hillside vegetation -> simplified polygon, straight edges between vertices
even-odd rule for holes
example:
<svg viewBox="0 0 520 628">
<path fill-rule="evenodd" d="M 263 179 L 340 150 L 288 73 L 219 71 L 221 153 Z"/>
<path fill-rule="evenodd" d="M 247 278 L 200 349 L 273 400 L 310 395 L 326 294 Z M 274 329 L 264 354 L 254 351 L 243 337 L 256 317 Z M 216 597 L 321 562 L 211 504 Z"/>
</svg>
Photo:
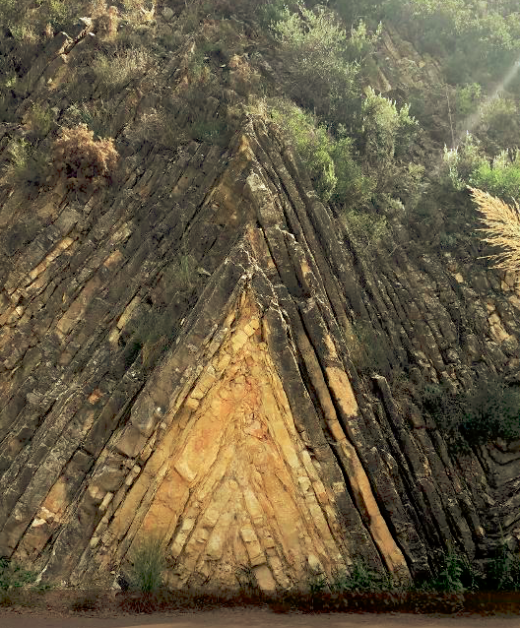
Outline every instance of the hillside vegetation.
<svg viewBox="0 0 520 628">
<path fill-rule="evenodd" d="M 414 224 L 430 217 L 434 227 L 429 236 L 434 245 L 468 244 L 467 220 L 472 224 L 476 216 L 467 191 L 468 184 L 507 201 L 520 195 L 519 116 L 520 13 L 512 0 L 475 1 L 471 0 L 371 0 L 294 3 L 279 0 L 247 2 L 188 2 L 182 11 L 173 2 L 171 31 L 159 30 L 153 3 L 125 0 L 110 9 L 104 0 L 90 2 L 50 0 L 23 3 L 13 0 L 1 0 L 0 121 L 24 123 L 31 135 L 9 147 L 10 163 L 4 165 L 4 179 L 28 181 L 33 187 L 41 185 L 47 175 L 40 151 L 62 130 L 83 123 L 100 138 L 106 136 L 111 99 L 140 78 L 157 76 L 163 59 L 177 58 L 182 76 L 172 88 L 170 102 L 151 109 L 135 121 L 133 138 L 160 141 L 172 151 L 192 138 L 220 143 L 231 132 L 241 109 L 258 112 L 280 124 L 297 147 L 322 200 L 334 202 L 338 211 L 350 216 L 353 229 L 361 239 L 377 245 L 377 234 L 385 233 L 391 220 Z M 84 60 L 73 68 L 76 78 L 55 86 L 67 107 L 56 113 L 37 101 L 21 120 L 15 109 L 24 93 L 24 78 L 42 46 L 58 31 L 78 32 L 78 17 L 89 15 L 100 42 L 88 64 Z M 405 90 L 393 88 L 395 69 L 381 53 L 381 43 L 388 28 L 413 45 L 426 61 L 432 57 L 439 71 L 435 81 Z M 220 97 L 225 89 L 238 95 L 221 124 L 209 123 L 190 106 L 200 98 Z M 186 108 L 190 119 L 187 129 L 173 128 L 167 122 L 172 99 Z M 100 88 L 97 102 L 85 102 L 81 96 L 81 81 L 96 80 Z M 390 77 L 389 89 L 380 94 L 381 74 Z M 429 209 L 428 196 L 441 199 L 442 208 Z M 424 148 L 419 159 L 413 148 L 418 142 Z M 374 217 L 369 221 L 362 219 L 367 212 Z"/>
</svg>

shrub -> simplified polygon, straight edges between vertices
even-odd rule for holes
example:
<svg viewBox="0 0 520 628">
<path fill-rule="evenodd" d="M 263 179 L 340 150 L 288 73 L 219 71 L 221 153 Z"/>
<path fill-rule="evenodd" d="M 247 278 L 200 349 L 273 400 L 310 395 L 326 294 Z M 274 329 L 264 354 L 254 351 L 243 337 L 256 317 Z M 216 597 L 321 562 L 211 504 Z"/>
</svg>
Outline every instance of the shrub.
<svg viewBox="0 0 520 628">
<path fill-rule="evenodd" d="M 333 201 L 347 205 L 353 209 L 360 209 L 368 205 L 373 194 L 375 185 L 373 178 L 364 174 L 361 166 L 354 158 L 355 151 L 354 146 L 354 142 L 350 137 L 341 136 L 333 142 L 329 152 L 334 163 L 334 168 L 337 180 L 332 196 Z"/>
<path fill-rule="evenodd" d="M 26 120 L 29 130 L 33 132 L 38 139 L 41 139 L 48 135 L 52 128 L 54 120 L 52 112 L 48 109 L 44 109 L 40 104 L 35 103 L 26 116 Z"/>
<path fill-rule="evenodd" d="M 484 145 L 488 153 L 494 155 L 508 147 L 518 145 L 520 141 L 520 126 L 518 122 L 518 109 L 513 97 L 498 96 L 493 98 L 483 109 L 480 128 Z"/>
<path fill-rule="evenodd" d="M 268 105 L 271 118 L 286 131 L 291 142 L 303 161 L 319 196 L 325 202 L 331 200 L 342 203 L 348 202 L 352 207 L 363 206 L 369 201 L 371 193 L 371 181 L 363 175 L 361 168 L 356 162 L 353 156 L 353 141 L 344 135 L 337 140 L 324 125 L 319 123 L 316 117 L 287 101 L 274 101 Z"/>
<path fill-rule="evenodd" d="M 447 593 L 462 593 L 478 590 L 484 578 L 481 568 L 471 562 L 466 555 L 455 549 L 449 540 L 447 550 L 442 553 L 441 557 L 436 559 L 437 565 L 433 579 L 423 587 L 425 590 L 431 589 Z"/>
<path fill-rule="evenodd" d="M 37 575 L 35 572 L 24 569 L 22 566 L 5 557 L 0 559 L 0 592 L 7 592 L 13 589 L 20 588 L 35 581 Z"/>
<path fill-rule="evenodd" d="M 520 591 L 520 557 L 510 549 L 503 540 L 491 562 L 488 564 L 486 572 L 486 588 L 489 590 L 504 591 Z"/>
<path fill-rule="evenodd" d="M 383 12 L 386 17 L 400 28 L 401 32 L 406 31 L 419 50 L 427 52 L 443 61 L 444 73 L 450 83 L 463 83 L 469 75 L 482 84 L 495 83 L 497 76 L 503 76 L 518 58 L 520 25 L 517 17 L 515 4 L 508 0 L 484 0 L 479 3 L 448 0 L 385 0 L 376 4 L 383 7 Z"/>
<path fill-rule="evenodd" d="M 274 25 L 273 29 L 281 47 L 281 52 L 289 77 L 287 88 L 290 96 L 299 104 L 322 115 L 341 120 L 343 112 L 349 109 L 349 105 L 357 93 L 356 80 L 359 69 L 358 63 L 352 59 L 345 30 L 337 21 L 333 13 L 320 6 L 313 11 L 300 6 L 301 13 L 289 13 L 280 21 Z"/>
<path fill-rule="evenodd" d="M 114 39 L 117 34 L 119 19 L 119 13 L 117 7 L 111 6 L 107 8 L 104 2 L 98 6 L 97 10 L 98 14 L 95 20 L 95 32 L 97 36 L 101 36 L 108 40 Z"/>
<path fill-rule="evenodd" d="M 309 569 L 308 578 L 308 585 L 311 596 L 315 596 L 322 593 L 328 589 L 328 584 L 327 577 L 318 567 Z"/>
<path fill-rule="evenodd" d="M 330 591 L 339 593 L 347 591 L 366 592 L 374 592 L 393 588 L 393 580 L 391 576 L 373 571 L 366 565 L 364 561 L 359 561 L 354 564 L 349 575 L 344 571 L 339 571 L 335 573 L 329 585 Z"/>
<path fill-rule="evenodd" d="M 509 441 L 518 439 L 520 435 L 520 392 L 506 385 L 497 378 L 491 377 L 480 381 L 471 389 L 465 392 L 452 392 L 442 385 L 426 385 L 422 392 L 423 407 L 435 420 L 452 453 L 469 451 L 469 445 L 481 445 L 500 438 Z"/>
<path fill-rule="evenodd" d="M 380 0 L 377 2 L 374 0 L 358 0 L 354 1 L 350 0 L 334 0 L 333 5 L 338 13 L 348 25 L 356 24 L 361 20 L 374 22 L 378 17 L 378 5 L 384 4 Z"/>
<path fill-rule="evenodd" d="M 17 0 L 0 0 L 0 24 L 7 26 L 11 26 L 15 24 L 20 17 L 20 13 Z"/>
<path fill-rule="evenodd" d="M 126 87 L 132 82 L 146 76 L 150 76 L 153 63 L 152 58 L 149 52 L 142 48 L 126 48 L 118 47 L 111 58 L 101 52 L 94 60 L 92 68 L 99 85 L 106 94 L 112 94 Z"/>
<path fill-rule="evenodd" d="M 81 592 L 71 603 L 70 606 L 70 610 L 73 612 L 78 612 L 93 611 L 99 608 L 101 593 L 100 591 Z"/>
<path fill-rule="evenodd" d="M 136 121 L 132 129 L 132 140 L 138 142 L 142 142 L 146 141 L 153 142 L 170 149 L 174 149 L 180 145 L 188 143 L 189 139 L 189 129 L 181 128 L 173 116 L 169 117 L 167 111 L 152 108 L 142 114 L 140 118 Z"/>
<path fill-rule="evenodd" d="M 468 182 L 472 186 L 508 202 L 512 200 L 520 200 L 520 154 L 517 149 L 512 155 L 507 151 L 503 151 L 495 158 L 491 164 L 487 161 L 482 160 L 472 172 Z"/>
<path fill-rule="evenodd" d="M 287 6 L 286 0 L 270 0 L 270 1 L 258 4 L 255 10 L 256 17 L 260 25 L 265 29 L 271 27 L 278 22 L 281 22 L 289 17 L 289 10 Z"/>
<path fill-rule="evenodd" d="M 8 149 L 9 163 L 2 169 L 2 177 L 0 177 L 0 184 L 16 187 L 34 188 L 42 184 L 46 177 L 48 170 L 48 165 L 45 156 L 35 148 L 26 140 L 22 138 L 14 140 L 10 143 Z"/>
<path fill-rule="evenodd" d="M 353 210 L 348 210 L 345 214 L 345 220 L 349 227 L 354 238 L 360 243 L 371 253 L 373 253 L 382 247 L 383 242 L 388 241 L 390 237 L 390 231 L 386 217 L 371 213 Z"/>
<path fill-rule="evenodd" d="M 129 574 L 132 587 L 143 593 L 155 593 L 160 589 L 163 583 L 163 578 L 162 573 L 166 566 L 166 557 L 164 545 L 161 540 L 156 537 L 152 536 L 143 540 L 137 545 L 133 547 L 129 557 L 131 565 Z"/>
<path fill-rule="evenodd" d="M 226 140 L 228 128 L 227 120 L 215 119 L 210 120 L 195 120 L 190 127 L 190 133 L 192 138 L 197 141 L 226 146 Z"/>
<path fill-rule="evenodd" d="M 394 158 L 403 156 L 413 140 L 419 123 L 409 115 L 409 104 L 398 109 L 395 102 L 375 93 L 372 88 L 368 88 L 367 94 L 362 107 L 362 135 L 361 139 L 364 155 L 371 167 L 376 179 L 376 192 L 389 191 L 389 181 L 393 181 L 395 174 Z"/>
<path fill-rule="evenodd" d="M 321 199 L 327 202 L 332 197 L 337 185 L 337 178 L 335 172 L 334 163 L 330 153 L 333 145 L 333 141 L 326 128 L 318 123 L 315 116 L 288 102 L 281 102 L 271 109 L 271 118 L 287 132 L 291 141 L 307 168 L 308 172 Z"/>
<path fill-rule="evenodd" d="M 470 133 L 466 133 L 458 147 L 452 149 L 444 148 L 443 162 L 440 170 L 439 177 L 441 183 L 444 187 L 457 191 L 465 190 L 469 182 L 471 174 L 486 163 L 480 146 L 480 142 Z"/>
<path fill-rule="evenodd" d="M 84 190 L 92 183 L 96 185 L 106 183 L 115 170 L 119 156 L 114 146 L 113 139 L 93 140 L 93 131 L 89 130 L 85 124 L 81 124 L 76 127 L 62 129 L 61 135 L 54 143 L 52 152 L 55 169 L 55 176 L 59 179 L 66 179 L 69 187 L 75 189 Z"/>
<path fill-rule="evenodd" d="M 399 374 L 398 368 L 390 368 L 390 363 L 388 358 L 389 350 L 385 338 L 380 335 L 369 322 L 358 321 L 353 324 L 354 341 L 349 349 L 353 362 L 359 374 L 371 376 L 376 372 L 382 373 L 392 382 Z"/>
<path fill-rule="evenodd" d="M 507 385 L 498 378 L 491 378 L 480 383 L 470 394 L 464 420 L 461 426 L 462 435 L 471 443 L 480 443 L 499 438 L 510 441 L 520 438 L 520 391 Z"/>
<path fill-rule="evenodd" d="M 36 0 L 36 3 L 39 8 L 38 15 L 39 23 L 50 23 L 55 31 L 67 30 L 79 16 L 79 12 L 81 5 L 70 0 Z"/>
<path fill-rule="evenodd" d="M 466 589 L 462 580 L 465 575 L 473 573 L 467 559 L 454 550 L 450 546 L 448 552 L 444 554 L 441 564 L 434 578 L 429 585 L 435 590 L 451 593 L 463 593 Z"/>
<path fill-rule="evenodd" d="M 482 93 L 482 87 L 477 83 L 466 84 L 466 85 L 457 87 L 456 96 L 456 102 L 455 104 L 457 116 L 461 122 L 470 115 L 475 113 L 477 109 Z"/>
</svg>

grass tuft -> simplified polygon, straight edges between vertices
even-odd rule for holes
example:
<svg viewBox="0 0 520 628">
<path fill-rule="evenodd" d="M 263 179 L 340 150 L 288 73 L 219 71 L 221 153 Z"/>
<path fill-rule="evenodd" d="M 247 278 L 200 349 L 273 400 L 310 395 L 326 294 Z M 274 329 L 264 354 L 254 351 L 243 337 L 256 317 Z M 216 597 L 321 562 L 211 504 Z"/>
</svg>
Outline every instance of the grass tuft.
<svg viewBox="0 0 520 628">
<path fill-rule="evenodd" d="M 494 268 L 516 271 L 520 270 L 520 207 L 517 201 L 513 199 L 513 205 L 509 205 L 497 198 L 476 188 L 469 187 L 473 198 L 482 216 L 482 221 L 486 227 L 478 230 L 485 233 L 487 237 L 483 238 L 484 242 L 505 249 L 501 253 L 484 257 L 498 260 Z"/>
<path fill-rule="evenodd" d="M 143 540 L 131 550 L 129 557 L 131 565 L 129 574 L 132 588 L 146 594 L 155 594 L 160 590 L 163 585 L 163 572 L 166 567 L 166 556 L 164 547 L 162 541 L 154 535 Z"/>
</svg>

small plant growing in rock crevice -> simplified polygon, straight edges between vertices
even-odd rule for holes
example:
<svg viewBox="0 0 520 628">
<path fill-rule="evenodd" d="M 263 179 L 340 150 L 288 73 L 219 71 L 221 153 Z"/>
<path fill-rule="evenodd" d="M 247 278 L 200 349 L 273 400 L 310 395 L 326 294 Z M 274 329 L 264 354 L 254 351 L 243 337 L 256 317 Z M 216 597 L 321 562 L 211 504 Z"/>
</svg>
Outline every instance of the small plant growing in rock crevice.
<svg viewBox="0 0 520 628">
<path fill-rule="evenodd" d="M 48 171 L 48 165 L 43 153 L 30 144 L 25 138 L 12 140 L 7 150 L 9 162 L 3 167 L 0 179 L 0 184 L 14 187 L 35 188 L 43 183 Z"/>
<path fill-rule="evenodd" d="M 20 589 L 34 582 L 37 575 L 35 572 L 28 570 L 6 557 L 0 558 L 0 606 L 11 606 L 13 602 L 11 598 L 11 594 L 13 590 Z"/>
<path fill-rule="evenodd" d="M 355 591 L 359 592 L 368 591 L 378 591 L 386 588 L 390 589 L 394 587 L 390 578 L 372 570 L 362 561 L 358 561 L 353 565 L 349 575 L 342 571 L 337 571 L 329 584 L 330 590 L 334 592 Z"/>
<path fill-rule="evenodd" d="M 134 547 L 132 549 L 129 555 L 130 566 L 129 573 L 131 588 L 140 592 L 150 594 L 157 593 L 163 585 L 163 572 L 166 567 L 166 554 L 164 545 L 161 539 L 155 536 L 144 539 Z"/>
<path fill-rule="evenodd" d="M 489 589 L 500 591 L 520 591 L 520 558 L 507 547 L 504 542 L 498 549 L 492 562 L 489 564 L 486 577 Z"/>
</svg>

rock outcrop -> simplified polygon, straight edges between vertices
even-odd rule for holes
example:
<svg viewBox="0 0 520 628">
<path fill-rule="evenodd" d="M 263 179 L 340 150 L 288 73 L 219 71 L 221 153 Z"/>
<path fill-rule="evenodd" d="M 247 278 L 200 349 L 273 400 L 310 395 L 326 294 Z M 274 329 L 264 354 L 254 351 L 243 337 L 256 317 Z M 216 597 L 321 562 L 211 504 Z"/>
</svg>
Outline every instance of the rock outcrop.
<svg viewBox="0 0 520 628">
<path fill-rule="evenodd" d="M 41 579 L 81 585 L 118 569 L 133 546 L 155 534 L 166 544 L 171 562 L 167 577 L 173 586 L 236 585 L 239 566 L 249 565 L 263 590 L 302 584 L 310 568 L 331 575 L 337 569 L 350 570 L 359 559 L 404 581 L 431 575 L 434 557 L 450 543 L 472 559 L 483 561 L 496 546 L 501 529 L 511 544 L 520 533 L 517 510 L 520 448 L 502 443 L 479 447 L 463 458 L 450 455 L 438 426 L 419 409 L 418 388 L 425 382 L 467 387 L 479 371 L 511 376 L 519 371 L 519 280 L 446 255 L 429 255 L 405 246 L 406 233 L 391 252 L 368 261 L 333 208 L 321 204 L 296 156 L 282 140 L 276 127 L 249 115 L 226 147 L 192 141 L 176 154 L 148 142 L 135 151 L 125 137 L 125 124 L 151 96 L 127 92 L 111 122 L 123 158 L 117 184 L 88 196 L 75 196 L 61 187 L 45 190 L 29 202 L 6 185 L 0 192 L 0 554 L 37 567 Z M 88 37 L 78 38 L 74 47 L 63 34 L 57 36 L 24 84 L 28 101 L 48 96 L 48 83 L 80 46 L 90 45 Z M 370 376 L 359 372 L 353 355 L 360 350 L 354 327 L 360 322 L 369 327 L 383 360 Z M 408 376 L 406 392 L 391 383 L 402 370 Z M 16 130 L 5 125 L 0 148 L 8 146 Z"/>
</svg>

